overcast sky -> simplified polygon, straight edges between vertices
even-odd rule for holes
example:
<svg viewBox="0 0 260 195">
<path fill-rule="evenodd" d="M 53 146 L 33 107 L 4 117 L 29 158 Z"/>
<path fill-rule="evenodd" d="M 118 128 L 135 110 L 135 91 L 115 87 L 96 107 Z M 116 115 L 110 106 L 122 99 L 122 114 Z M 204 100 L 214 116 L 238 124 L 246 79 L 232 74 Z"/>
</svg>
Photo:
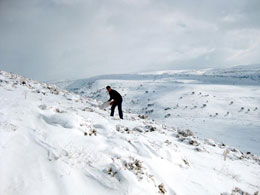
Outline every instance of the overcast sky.
<svg viewBox="0 0 260 195">
<path fill-rule="evenodd" d="M 153 0 L 23 0 L 0 0 L 0 69 L 24 75 L 37 80 L 46 80 L 80 78 L 103 74 L 141 72 L 146 71 L 168 69 L 180 69 L 218 67 L 226 67 L 244 64 L 254 64 L 260 62 L 260 0 Z"/>
</svg>

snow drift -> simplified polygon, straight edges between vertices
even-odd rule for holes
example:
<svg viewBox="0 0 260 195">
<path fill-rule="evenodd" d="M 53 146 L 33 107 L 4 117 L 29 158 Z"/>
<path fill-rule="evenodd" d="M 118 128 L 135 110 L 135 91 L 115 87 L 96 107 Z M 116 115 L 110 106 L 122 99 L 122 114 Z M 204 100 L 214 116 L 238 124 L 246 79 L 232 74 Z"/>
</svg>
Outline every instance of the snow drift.
<svg viewBox="0 0 260 195">
<path fill-rule="evenodd" d="M 198 139 L 191 130 L 169 128 L 145 117 L 125 112 L 125 120 L 109 117 L 109 110 L 99 110 L 99 101 L 84 97 L 60 89 L 55 86 L 42 83 L 9 73 L 1 71 L 0 76 L 0 174 L 0 195 L 55 195 L 59 194 L 78 195 L 89 194 L 93 195 L 116 194 L 120 195 L 155 194 L 230 194 L 257 193 L 260 187 L 260 160 L 258 156 L 250 153 L 246 154 L 233 147 L 207 139 Z"/>
</svg>

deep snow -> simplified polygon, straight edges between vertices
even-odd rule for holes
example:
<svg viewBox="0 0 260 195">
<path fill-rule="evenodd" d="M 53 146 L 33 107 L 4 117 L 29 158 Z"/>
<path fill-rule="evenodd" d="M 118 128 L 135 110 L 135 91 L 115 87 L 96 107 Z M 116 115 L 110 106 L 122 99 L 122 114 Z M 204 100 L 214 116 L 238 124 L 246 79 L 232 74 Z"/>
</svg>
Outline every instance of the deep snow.
<svg viewBox="0 0 260 195">
<path fill-rule="evenodd" d="M 110 85 L 124 95 L 124 109 L 135 113 L 144 114 L 161 123 L 174 128 L 190 129 L 195 132 L 198 136 L 206 138 L 211 138 L 219 142 L 223 142 L 236 147 L 245 152 L 251 152 L 260 155 L 260 65 L 253 66 L 238 66 L 233 68 L 221 69 L 192 70 L 162 71 L 138 74 L 122 75 L 104 75 L 92 78 L 79 80 L 65 84 L 62 82 L 57 84 L 67 89 L 82 95 L 103 101 L 107 101 L 108 97 L 105 88 L 106 85 Z"/>
<path fill-rule="evenodd" d="M 144 119 L 136 114 L 125 112 L 125 120 L 120 120 L 116 117 L 109 117 L 109 110 L 100 110 L 98 106 L 101 102 L 93 99 L 87 98 L 59 89 L 54 86 L 34 81 L 12 74 L 1 71 L 0 76 L 0 174 L 0 195 L 50 195 L 65 194 L 74 195 L 89 194 L 93 195 L 116 194 L 120 195 L 125 194 L 133 195 L 142 194 L 178 194 L 182 195 L 189 194 L 231 194 L 232 190 L 238 194 L 246 191 L 252 194 L 260 189 L 260 159 L 257 155 L 241 153 L 238 149 L 207 139 L 196 138 L 190 130 L 177 129 L 163 125 L 150 119 Z"/>
</svg>

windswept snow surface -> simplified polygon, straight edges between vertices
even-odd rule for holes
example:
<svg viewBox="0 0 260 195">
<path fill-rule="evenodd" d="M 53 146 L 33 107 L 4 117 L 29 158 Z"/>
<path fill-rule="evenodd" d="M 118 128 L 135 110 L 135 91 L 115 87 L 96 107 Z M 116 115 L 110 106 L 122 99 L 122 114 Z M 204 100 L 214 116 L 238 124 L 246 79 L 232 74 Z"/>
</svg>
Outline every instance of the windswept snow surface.
<svg viewBox="0 0 260 195">
<path fill-rule="evenodd" d="M 84 98 L 78 95 L 59 89 L 54 86 L 33 81 L 1 70 L 0 75 L 0 148 L 0 195 L 85 195 L 89 194 L 93 195 L 126 194 L 132 195 L 149 194 L 177 194 L 184 195 L 196 194 L 200 195 L 219 194 L 229 194 L 233 192 L 247 192 L 252 194 L 260 189 L 260 159 L 257 155 L 241 153 L 238 149 L 215 142 L 209 139 L 199 139 L 190 131 L 186 130 L 170 128 L 149 119 L 143 119 L 137 115 L 125 112 L 125 120 L 120 120 L 116 117 L 109 117 L 109 110 L 101 110 L 97 107 L 101 102 L 88 98 Z"/>
<path fill-rule="evenodd" d="M 152 72 L 140 74 L 118 75 L 106 75 L 85 79 L 75 81 L 66 86 L 63 85 L 66 89 L 88 97 L 94 98 L 105 102 L 108 98 L 105 88 L 106 85 L 110 85 L 124 95 L 124 99 L 123 108 L 132 112 L 147 115 L 156 121 L 171 127 L 186 129 L 190 129 L 201 137 L 214 139 L 219 142 L 234 146 L 245 152 L 251 152 L 260 155 L 260 65 L 255 65 L 251 66 L 238 66 L 233 68 L 219 69 L 193 70 L 164 71 Z"/>
</svg>

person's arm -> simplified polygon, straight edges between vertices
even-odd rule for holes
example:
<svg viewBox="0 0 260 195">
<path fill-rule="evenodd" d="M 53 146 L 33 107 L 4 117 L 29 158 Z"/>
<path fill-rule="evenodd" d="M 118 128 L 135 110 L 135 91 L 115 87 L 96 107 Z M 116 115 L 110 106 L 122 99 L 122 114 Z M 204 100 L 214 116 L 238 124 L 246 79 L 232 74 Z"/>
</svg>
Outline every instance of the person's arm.
<svg viewBox="0 0 260 195">
<path fill-rule="evenodd" d="M 115 102 L 117 101 L 115 100 L 114 100 L 110 102 L 110 106 L 111 105 Z"/>
<path fill-rule="evenodd" d="M 110 97 L 109 101 L 111 101 L 110 104 L 111 106 L 115 101 L 116 103 L 116 99 L 115 96 L 116 98 L 115 93 L 116 92 L 112 91 L 109 93 Z M 113 101 L 110 100 L 114 99 L 113 100 Z"/>
</svg>

